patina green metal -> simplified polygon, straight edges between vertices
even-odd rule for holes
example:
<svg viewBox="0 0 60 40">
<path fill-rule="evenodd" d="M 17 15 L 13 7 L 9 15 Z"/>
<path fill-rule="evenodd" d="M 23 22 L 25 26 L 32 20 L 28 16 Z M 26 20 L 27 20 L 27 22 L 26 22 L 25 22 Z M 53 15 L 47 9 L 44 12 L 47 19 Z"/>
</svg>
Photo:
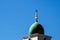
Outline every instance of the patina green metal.
<svg viewBox="0 0 60 40">
<path fill-rule="evenodd" d="M 44 34 L 44 30 L 42 26 L 42 25 L 37 22 L 36 22 L 32 24 L 29 30 L 29 34 L 39 33 L 40 34 Z"/>
</svg>

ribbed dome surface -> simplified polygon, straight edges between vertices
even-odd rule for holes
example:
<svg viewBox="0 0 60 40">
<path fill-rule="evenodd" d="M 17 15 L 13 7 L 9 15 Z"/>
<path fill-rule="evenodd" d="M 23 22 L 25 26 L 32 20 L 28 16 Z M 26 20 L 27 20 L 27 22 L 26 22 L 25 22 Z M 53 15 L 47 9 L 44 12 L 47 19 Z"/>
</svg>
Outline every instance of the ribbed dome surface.
<svg viewBox="0 0 60 40">
<path fill-rule="evenodd" d="M 37 22 L 36 22 L 32 24 L 29 30 L 29 34 L 39 33 L 40 34 L 44 34 L 44 30 L 42 26 L 43 25 L 41 25 Z"/>
</svg>

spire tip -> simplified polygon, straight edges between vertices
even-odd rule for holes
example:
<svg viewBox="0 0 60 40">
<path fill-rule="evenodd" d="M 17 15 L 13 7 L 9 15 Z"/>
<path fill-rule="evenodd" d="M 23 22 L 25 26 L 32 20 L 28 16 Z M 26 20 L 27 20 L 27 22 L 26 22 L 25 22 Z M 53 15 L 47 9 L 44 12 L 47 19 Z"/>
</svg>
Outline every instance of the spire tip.
<svg viewBox="0 0 60 40">
<path fill-rule="evenodd" d="M 38 10 L 36 8 L 35 19 L 37 23 L 38 21 Z"/>
<path fill-rule="evenodd" d="M 38 12 L 37 8 L 36 11 L 37 12 Z"/>
</svg>

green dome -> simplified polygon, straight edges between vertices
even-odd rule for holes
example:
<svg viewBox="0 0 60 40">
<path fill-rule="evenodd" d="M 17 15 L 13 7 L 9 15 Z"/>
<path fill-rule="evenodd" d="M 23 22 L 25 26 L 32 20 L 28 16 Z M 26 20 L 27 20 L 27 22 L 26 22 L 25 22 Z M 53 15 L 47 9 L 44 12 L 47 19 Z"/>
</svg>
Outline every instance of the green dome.
<svg viewBox="0 0 60 40">
<path fill-rule="evenodd" d="M 39 33 L 40 34 L 44 34 L 44 30 L 42 26 L 43 25 L 41 25 L 37 22 L 36 22 L 32 24 L 29 30 L 29 34 Z"/>
</svg>

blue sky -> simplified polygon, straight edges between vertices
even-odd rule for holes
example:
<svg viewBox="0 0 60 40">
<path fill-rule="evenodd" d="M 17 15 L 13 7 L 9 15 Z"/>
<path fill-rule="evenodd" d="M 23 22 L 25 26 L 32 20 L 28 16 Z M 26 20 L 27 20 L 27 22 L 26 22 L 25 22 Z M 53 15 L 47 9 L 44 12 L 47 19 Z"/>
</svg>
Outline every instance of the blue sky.
<svg viewBox="0 0 60 40">
<path fill-rule="evenodd" d="M 45 31 L 45 35 L 49 35 L 52 36 L 52 40 L 60 40 L 60 0 L 0 0 L 0 40 L 22 40 L 22 37 L 28 35 L 29 34 L 28 31 L 29 33 L 29 28 L 31 25 L 32 24 L 35 22 L 34 15 L 35 17 L 35 10 L 38 9 L 39 13 L 39 22 L 42 26 L 43 25 Z"/>
</svg>

